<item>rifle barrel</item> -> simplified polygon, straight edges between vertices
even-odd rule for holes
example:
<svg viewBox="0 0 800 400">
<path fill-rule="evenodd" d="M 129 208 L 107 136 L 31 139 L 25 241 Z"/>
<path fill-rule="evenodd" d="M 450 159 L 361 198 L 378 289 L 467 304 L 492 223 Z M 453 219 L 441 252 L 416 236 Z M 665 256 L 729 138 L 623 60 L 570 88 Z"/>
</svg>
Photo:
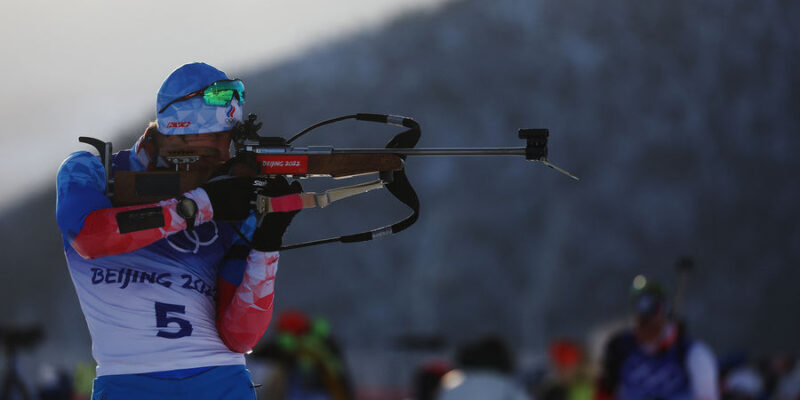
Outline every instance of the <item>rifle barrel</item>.
<svg viewBox="0 0 800 400">
<path fill-rule="evenodd" d="M 459 148 L 334 148 L 330 146 L 292 147 L 276 147 L 246 146 L 245 150 L 254 152 L 258 154 L 291 155 L 332 154 L 401 154 L 411 156 L 484 156 L 488 155 L 501 156 L 526 156 L 526 147 L 481 147 Z"/>
<path fill-rule="evenodd" d="M 484 147 L 462 148 L 335 148 L 328 146 L 315 146 L 303 148 L 291 147 L 272 147 L 248 146 L 244 149 L 259 154 L 286 155 L 336 154 L 400 154 L 412 156 L 526 156 L 526 147 Z"/>
<path fill-rule="evenodd" d="M 459 148 L 343 148 L 337 149 L 330 146 L 312 146 L 305 148 L 287 147 L 245 146 L 244 149 L 259 154 L 293 156 L 335 154 L 398 154 L 410 156 L 524 156 L 528 158 L 525 147 L 481 147 Z M 534 159 L 576 180 L 579 178 L 549 162 L 544 157 Z"/>
<path fill-rule="evenodd" d="M 360 149 L 356 148 L 348 149 L 334 149 L 332 153 L 343 153 L 358 154 L 362 153 L 385 154 L 402 154 L 410 156 L 485 156 L 489 155 L 494 156 L 525 156 L 527 150 L 523 147 L 488 147 L 484 148 L 402 148 L 380 149 Z"/>
</svg>

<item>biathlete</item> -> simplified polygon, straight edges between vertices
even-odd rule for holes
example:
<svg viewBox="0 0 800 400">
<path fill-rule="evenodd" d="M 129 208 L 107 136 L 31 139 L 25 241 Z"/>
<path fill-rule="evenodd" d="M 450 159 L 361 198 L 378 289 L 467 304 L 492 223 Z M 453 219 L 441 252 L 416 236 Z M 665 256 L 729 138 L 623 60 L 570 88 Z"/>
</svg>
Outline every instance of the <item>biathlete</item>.
<svg viewBox="0 0 800 400">
<path fill-rule="evenodd" d="M 252 177 L 228 177 L 224 168 L 231 165 L 230 132 L 242 119 L 245 96 L 243 83 L 206 64 L 193 62 L 176 69 L 164 82 L 157 95 L 156 118 L 131 149 L 113 154 L 112 173 L 120 171 L 150 171 L 175 168 L 158 150 L 203 150 L 203 157 L 191 165 L 194 170 L 220 176 L 176 198 L 143 205 L 114 207 L 106 193 L 105 170 L 98 157 L 84 151 L 71 154 L 62 164 L 57 175 L 57 221 L 61 231 L 68 267 L 91 335 L 93 356 L 97 363 L 97 377 L 94 382 L 92 399 L 255 399 L 254 387 L 244 358 L 266 330 L 272 316 L 274 286 L 283 234 L 296 212 L 268 214 L 260 225 L 250 210 L 255 196 Z M 265 194 L 277 196 L 301 192 L 300 184 L 282 179 L 269 180 Z"/>
</svg>

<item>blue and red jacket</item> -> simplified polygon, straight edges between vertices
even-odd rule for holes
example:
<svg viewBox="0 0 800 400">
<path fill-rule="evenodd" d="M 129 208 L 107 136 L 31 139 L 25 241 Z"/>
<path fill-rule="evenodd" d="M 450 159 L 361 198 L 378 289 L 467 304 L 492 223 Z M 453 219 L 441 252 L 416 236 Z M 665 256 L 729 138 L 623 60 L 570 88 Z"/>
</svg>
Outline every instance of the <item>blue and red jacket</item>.
<svg viewBox="0 0 800 400">
<path fill-rule="evenodd" d="M 104 168 L 98 157 L 86 152 L 77 152 L 70 155 L 60 166 L 57 181 L 57 219 L 62 235 L 68 266 L 93 342 L 93 354 L 98 364 L 98 375 L 138 373 L 222 365 L 244 364 L 242 353 L 248 352 L 264 333 L 271 319 L 275 278 L 279 256 L 277 252 L 260 252 L 250 249 L 235 230 L 250 239 L 255 228 L 254 216 L 235 226 L 214 222 L 211 204 L 202 188 L 184 194 L 197 202 L 199 211 L 194 230 L 186 230 L 186 223 L 175 211 L 176 199 L 136 206 L 114 207 L 105 195 Z M 144 145 L 148 139 L 146 133 L 133 148 L 113 155 L 112 171 L 141 171 L 154 168 Z M 160 226 L 137 230 L 120 229 L 120 218 L 142 215 L 142 209 L 150 217 L 162 218 Z"/>
</svg>

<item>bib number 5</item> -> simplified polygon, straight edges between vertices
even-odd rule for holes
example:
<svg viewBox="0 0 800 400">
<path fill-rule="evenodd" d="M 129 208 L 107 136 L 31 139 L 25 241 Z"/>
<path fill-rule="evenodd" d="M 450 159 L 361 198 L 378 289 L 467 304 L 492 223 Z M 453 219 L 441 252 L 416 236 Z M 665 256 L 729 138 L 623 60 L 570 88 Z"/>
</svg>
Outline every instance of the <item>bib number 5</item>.
<svg viewBox="0 0 800 400">
<path fill-rule="evenodd" d="M 170 330 L 159 330 L 157 336 L 170 339 L 175 339 L 191 335 L 193 329 L 191 323 L 185 319 L 173 316 L 169 316 L 168 313 L 185 314 L 185 306 L 179 305 L 155 302 L 156 324 L 157 328 L 170 328 Z M 177 331 L 173 331 L 176 327 L 180 329 Z"/>
</svg>

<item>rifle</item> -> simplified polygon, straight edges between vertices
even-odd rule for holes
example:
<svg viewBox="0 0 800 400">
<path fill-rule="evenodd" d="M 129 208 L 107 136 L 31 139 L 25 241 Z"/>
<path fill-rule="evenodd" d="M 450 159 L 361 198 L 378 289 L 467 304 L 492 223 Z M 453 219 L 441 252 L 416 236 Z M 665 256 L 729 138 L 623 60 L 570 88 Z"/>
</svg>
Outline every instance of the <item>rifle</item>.
<svg viewBox="0 0 800 400">
<path fill-rule="evenodd" d="M 344 178 L 377 173 L 377 179 L 349 186 L 331 189 L 321 193 L 309 192 L 272 198 L 257 192 L 254 208 L 261 221 L 266 213 L 292 211 L 304 208 L 323 208 L 336 201 L 384 187 L 411 210 L 411 214 L 394 224 L 364 232 L 284 246 L 282 250 L 333 242 L 361 242 L 397 233 L 409 227 L 419 218 L 419 200 L 405 173 L 405 161 L 409 156 L 524 156 L 526 160 L 540 162 L 574 179 L 579 178 L 547 161 L 547 141 L 549 134 L 548 129 L 519 129 L 518 136 L 526 141 L 526 147 L 460 148 L 415 148 L 421 134 L 420 125 L 412 118 L 394 115 L 359 113 L 335 118 L 316 123 L 288 139 L 281 137 L 262 137 L 257 133 L 263 123 L 256 122 L 257 117 L 254 113 L 233 129 L 231 136 L 237 155 L 248 154 L 255 158 L 255 174 L 262 177 L 281 175 L 297 179 L 320 177 Z M 204 156 L 201 151 L 160 151 L 160 155 L 175 166 L 175 171 L 118 171 L 111 175 L 112 143 L 81 136 L 78 141 L 95 146 L 105 168 L 106 194 L 115 206 L 143 204 L 176 197 L 205 183 L 205 177 L 191 170 L 190 165 Z M 407 129 L 392 138 L 384 148 L 334 148 L 330 146 L 294 147 L 291 143 L 318 127 L 349 119 L 393 125 Z M 266 184 L 257 180 L 257 186 Z"/>
</svg>

